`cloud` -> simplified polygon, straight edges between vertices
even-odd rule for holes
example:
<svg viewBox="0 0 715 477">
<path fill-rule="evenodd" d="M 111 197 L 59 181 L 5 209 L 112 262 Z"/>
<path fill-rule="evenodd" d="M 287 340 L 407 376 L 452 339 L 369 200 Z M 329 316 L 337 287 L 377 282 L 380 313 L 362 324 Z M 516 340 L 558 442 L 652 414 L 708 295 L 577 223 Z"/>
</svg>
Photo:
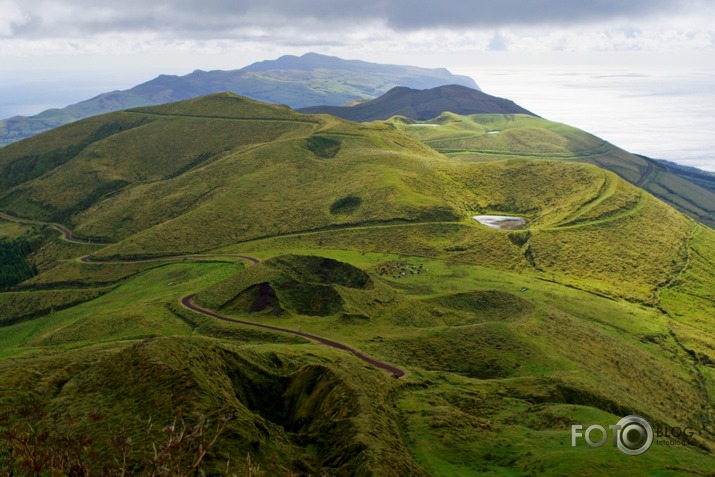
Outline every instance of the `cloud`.
<svg viewBox="0 0 715 477">
<path fill-rule="evenodd" d="M 0 56 L 79 54 L 165 53 L 177 50 L 222 51 L 262 47 L 279 51 L 329 50 L 384 51 L 560 51 L 663 50 L 715 48 L 715 2 L 708 0 L 372 0 L 121 0 L 0 0 Z"/>
<path fill-rule="evenodd" d="M 184 37 L 229 38 L 243 35 L 257 28 L 269 34 L 276 29 L 308 27 L 331 31 L 348 27 L 358 28 L 363 24 L 381 24 L 394 31 L 410 31 L 439 28 L 496 28 L 508 26 L 564 26 L 620 19 L 641 19 L 663 14 L 713 9 L 709 0 L 592 0 L 586 1 L 560 0 L 383 0 L 340 1 L 330 0 L 154 0 L 124 0 L 120 2 L 113 0 L 0 0 L 0 36 L 19 38 L 75 37 L 119 33 L 150 33 L 160 37 Z"/>
<path fill-rule="evenodd" d="M 11 36 L 16 26 L 17 25 L 26 22 L 25 15 L 16 2 L 5 0 L 0 0 L 0 39 L 4 36 Z"/>
<path fill-rule="evenodd" d="M 496 32 L 493 36 L 489 42 L 487 48 L 491 51 L 507 51 L 509 44 L 509 39 L 505 35 L 500 32 Z"/>
<path fill-rule="evenodd" d="M 426 0 L 406 1 L 393 2 L 394 7 L 388 17 L 388 24 L 398 29 L 406 29 L 444 27 L 495 27 L 521 25 L 571 25 L 577 23 L 591 23 L 605 20 L 628 17 L 645 17 L 665 10 L 682 7 L 684 2 L 661 0 L 592 0 L 587 2 L 568 0 L 510 0 L 444 1 L 438 2 Z"/>
</svg>

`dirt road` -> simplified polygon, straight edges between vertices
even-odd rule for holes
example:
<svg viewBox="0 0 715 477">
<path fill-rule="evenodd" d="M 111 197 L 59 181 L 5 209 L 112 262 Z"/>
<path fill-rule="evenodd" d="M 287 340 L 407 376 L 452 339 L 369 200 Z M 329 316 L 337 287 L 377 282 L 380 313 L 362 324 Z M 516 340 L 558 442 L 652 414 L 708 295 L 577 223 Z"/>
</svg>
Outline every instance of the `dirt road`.
<svg viewBox="0 0 715 477">
<path fill-rule="evenodd" d="M 193 299 L 197 293 L 193 293 L 182 298 L 181 302 L 184 307 L 193 311 L 219 320 L 251 326 L 301 337 L 350 353 L 359 359 L 375 367 L 390 372 L 396 379 L 405 376 L 405 371 L 399 368 L 373 358 L 347 345 L 319 336 L 299 331 L 227 317 L 194 304 Z M 185 255 L 158 257 L 151 257 L 110 261 L 92 259 L 89 255 L 79 258 L 82 263 L 97 265 L 116 263 L 137 263 L 172 260 L 183 260 L 217 258 L 235 258 L 245 260 L 255 264 L 261 262 L 257 258 L 243 255 L 229 254 L 197 254 L 193 255 Z M 17 218 L 0 212 L 0 218 L 21 223 L 51 226 L 61 233 L 64 239 L 72 243 L 87 244 L 92 242 L 74 238 L 68 229 L 59 224 Z"/>
<path fill-rule="evenodd" d="M 191 310 L 219 320 L 246 325 L 289 334 L 309 339 L 328 346 L 351 353 L 356 357 L 371 365 L 389 372 L 396 378 L 404 377 L 405 372 L 401 369 L 368 356 L 353 348 L 344 344 L 319 336 L 299 331 L 258 323 L 241 320 L 224 316 L 209 310 L 203 308 L 193 303 L 196 293 L 185 296 L 181 301 L 182 305 Z"/>
</svg>

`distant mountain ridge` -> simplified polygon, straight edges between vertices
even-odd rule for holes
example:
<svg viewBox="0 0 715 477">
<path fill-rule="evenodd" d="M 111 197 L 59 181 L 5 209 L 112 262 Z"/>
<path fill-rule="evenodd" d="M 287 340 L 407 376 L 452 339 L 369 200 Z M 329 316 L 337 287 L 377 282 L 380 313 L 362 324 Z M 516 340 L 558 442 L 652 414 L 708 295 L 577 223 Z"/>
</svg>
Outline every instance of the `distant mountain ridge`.
<svg viewBox="0 0 715 477">
<path fill-rule="evenodd" d="M 510 100 L 489 95 L 481 91 L 460 85 L 444 85 L 429 89 L 421 90 L 412 89 L 407 87 L 395 87 L 380 97 L 370 101 L 353 106 L 318 106 L 300 109 L 299 111 L 308 114 L 329 114 L 350 120 L 360 122 L 378 120 L 385 120 L 398 115 L 417 120 L 425 120 L 432 119 L 447 111 L 460 115 L 481 114 L 519 114 L 536 115 Z"/>
<path fill-rule="evenodd" d="M 258 62 L 237 70 L 195 71 L 185 76 L 163 75 L 127 90 L 104 93 L 90 99 L 59 109 L 51 109 L 29 117 L 18 116 L 0 121 L 0 146 L 8 144 L 73 121 L 100 114 L 136 107 L 162 104 L 227 91 L 260 101 L 278 104 L 285 104 L 293 108 L 321 105 L 340 105 L 351 101 L 371 99 L 379 96 L 396 86 L 404 86 L 422 89 L 449 84 L 458 84 L 475 89 L 479 88 L 472 78 L 454 75 L 444 68 L 432 69 L 409 66 L 379 64 L 356 60 L 349 60 L 312 53 L 308 53 L 300 57 L 288 55 L 272 60 Z"/>
</svg>

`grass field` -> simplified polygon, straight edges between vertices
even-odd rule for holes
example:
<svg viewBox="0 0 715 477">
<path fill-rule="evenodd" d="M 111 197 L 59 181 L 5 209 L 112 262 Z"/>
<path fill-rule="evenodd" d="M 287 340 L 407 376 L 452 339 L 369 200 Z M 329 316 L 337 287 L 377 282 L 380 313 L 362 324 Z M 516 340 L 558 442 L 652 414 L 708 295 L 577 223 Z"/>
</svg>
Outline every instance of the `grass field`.
<svg viewBox="0 0 715 477">
<path fill-rule="evenodd" d="M 172 459 L 187 467 L 203 448 L 203 470 L 210 475 L 604 475 L 708 475 L 715 466 L 715 380 L 714 289 L 715 233 L 609 171 L 565 157 L 569 151 L 587 155 L 604 145 L 565 126 L 549 124 L 542 142 L 534 135 L 544 124 L 534 117 L 441 117 L 446 129 L 412 126 L 405 120 L 363 126 L 324 116 L 305 116 L 224 94 L 191 102 L 109 115 L 103 121 L 134 126 L 97 136 L 98 118 L 67 127 L 67 135 L 87 144 L 73 155 L 47 154 L 52 171 L 0 190 L 2 210 L 31 218 L 59 220 L 93 243 L 73 243 L 55 236 L 30 255 L 38 275 L 0 293 L 0 407 L 0 470 L 19 473 L 52 457 L 80 458 L 93 475 L 129 469 L 152 469 L 148 456 Z M 613 424 L 628 413 L 644 416 L 657 426 L 693 429 L 687 445 L 669 446 L 657 443 L 642 456 L 628 457 L 611 447 L 571 446 L 571 424 Z M 181 306 L 182 297 L 196 293 L 195 303 L 228 317 L 325 337 L 407 371 L 400 380 L 346 352 L 298 336 L 218 320 Z M 415 129 L 427 143 L 436 138 L 463 149 L 477 126 L 501 158 L 487 161 L 446 157 L 401 130 Z M 28 156 L 33 148 L 73 148 L 63 138 L 42 136 L 1 150 L 0 168 Z M 526 229 L 512 231 L 484 227 L 471 217 L 482 213 L 525 217 Z M 91 175 L 90 188 L 125 180 L 123 187 L 95 198 L 77 185 Z M 25 226 L 2 221 L 2 236 L 17 237 Z M 171 440 L 184 429 L 186 438 L 172 448 Z M 524 157 L 532 140 L 534 157 Z"/>
<path fill-rule="evenodd" d="M 173 305 L 186 293 L 200 288 L 213 297 L 213 287 L 227 298 L 256 281 L 267 279 L 274 286 L 283 306 L 282 314 L 242 312 L 232 307 L 234 316 L 249 316 L 251 320 L 326 335 L 411 370 L 410 377 L 398 389 L 382 396 L 403 416 L 390 425 L 399 425 L 415 462 L 433 474 L 527 471 L 560 472 L 565 468 L 581 472 L 593 465 L 613 469 L 612 452 L 563 466 L 564 452 L 584 452 L 564 450 L 569 440 L 568 424 L 590 419 L 597 422 L 626 411 L 645 415 L 655 423 L 698 425 L 707 406 L 693 377 L 689 357 L 668 330 L 676 323 L 654 308 L 600 297 L 538 278 L 537 273 L 494 273 L 492 268 L 453 263 L 439 259 L 322 249 L 298 249 L 299 255 L 319 255 L 353 264 L 369 273 L 371 284 L 366 289 L 334 285 L 343 300 L 344 308 L 328 315 L 303 315 L 293 310 L 291 289 L 299 286 L 308 302 L 316 287 L 304 286 L 322 278 L 294 263 L 284 272 L 254 266 L 244 271 L 234 263 L 200 263 L 158 264 L 88 303 L 2 329 L 5 365 L 12 368 L 17 359 L 42 370 L 56 361 L 47 357 L 48 348 L 56 359 L 81 359 L 89 374 L 98 365 L 84 353 L 102 349 L 101 355 L 121 356 L 155 336 L 213 336 L 217 343 L 200 346 L 236 346 L 254 353 L 304 354 L 300 347 L 312 350 L 302 360 L 329 359 L 354 367 L 351 358 L 319 346 L 287 342 L 269 333 L 237 330 L 229 324 L 211 323 Z M 706 469 L 709 461 L 697 451 L 655 448 L 637 463 L 643 473 L 675 465 L 683 469 Z M 390 260 L 422 266 L 426 272 L 397 279 L 373 273 L 375 265 Z M 94 402 L 108 415 L 118 415 L 116 407 Z M 496 450 L 510 442 L 523 451 Z M 129 406 L 124 412 L 127 417 L 140 411 Z M 280 273 L 292 273 L 292 280 L 280 279 Z M 175 353 L 181 353 L 178 341 L 171 341 Z M 684 404 L 675 409 L 669 404 L 675 399 Z M 369 373 L 375 379 L 383 375 L 375 369 Z M 255 278 L 245 281 L 244 274 L 250 271 Z M 136 380 L 127 390 L 135 394 Z M 707 446 L 708 435 L 698 435 Z M 85 264 L 95 269 L 110 266 Z M 23 388 L 15 381 L 10 387 Z"/>
<path fill-rule="evenodd" d="M 25 225 L 20 223 L 0 220 L 0 237 L 15 238 L 22 236 L 26 232 L 31 229 L 31 226 Z"/>
</svg>

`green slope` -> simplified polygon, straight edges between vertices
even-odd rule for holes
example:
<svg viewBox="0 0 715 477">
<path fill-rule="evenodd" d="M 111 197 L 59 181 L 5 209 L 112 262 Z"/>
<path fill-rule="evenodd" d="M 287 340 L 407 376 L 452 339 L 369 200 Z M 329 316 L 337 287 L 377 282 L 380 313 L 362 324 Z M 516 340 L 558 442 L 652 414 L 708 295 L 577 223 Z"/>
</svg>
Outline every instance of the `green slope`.
<svg viewBox="0 0 715 477">
<path fill-rule="evenodd" d="M 205 100 L 186 117 L 181 111 L 173 111 L 171 106 L 159 107 L 148 112 L 137 110 L 111 114 L 98 120 L 92 119 L 67 126 L 52 134 L 58 140 L 48 145 L 42 144 L 42 138 L 1 149 L 0 156 L 5 187 L 17 186 L 4 199 L 5 208 L 21 215 L 35 209 L 41 218 L 61 221 L 91 205 L 106 195 L 116 193 L 130 186 L 137 186 L 171 178 L 204 164 L 234 149 L 248 147 L 273 140 L 298 128 L 309 129 L 316 123 L 284 107 L 264 105 L 260 106 L 232 95 L 221 95 Z M 213 117 L 201 107 L 212 109 L 218 99 L 225 110 L 225 117 Z M 274 118 L 269 124 L 254 120 L 263 117 Z M 37 150 L 39 141 L 39 148 L 49 150 L 39 155 L 27 151 Z M 248 104 L 253 105 L 234 115 L 235 109 Z"/>
<path fill-rule="evenodd" d="M 708 190 L 715 191 L 715 173 L 698 169 L 694 167 L 680 165 L 666 160 L 661 160 L 655 159 L 655 161 L 665 168 L 679 176 L 683 176 L 691 181 Z"/>
<path fill-rule="evenodd" d="M 531 116 L 517 115 L 475 115 L 461 116 L 450 113 L 445 113 L 429 121 L 417 122 L 399 116 L 389 121 L 400 130 L 423 141 L 448 156 L 468 161 L 491 161 L 514 157 L 560 159 L 590 163 L 614 172 L 631 183 L 643 188 L 674 207 L 708 226 L 715 226 L 715 193 L 707 187 L 707 183 L 698 183 L 693 175 L 688 176 L 683 170 L 673 168 L 658 162 L 626 152 L 594 136 L 572 127 Z"/>
<path fill-rule="evenodd" d="M 0 201 L 7 212 L 66 222 L 81 236 L 114 241 L 133 235 L 131 243 L 119 244 L 117 253 L 164 253 L 169 249 L 178 252 L 207 249 L 236 241 L 266 235 L 266 229 L 279 233 L 371 222 L 455 219 L 453 209 L 438 198 L 446 192 L 427 165 L 448 160 L 402 134 L 391 132 L 386 126 L 361 126 L 324 117 L 302 116 L 284 107 L 263 105 L 225 93 L 177 105 L 117 113 L 106 118 L 109 123 L 128 117 L 144 124 L 92 143 L 71 159 L 42 176 L 7 189 Z M 16 151 L 23 143 L 0 151 L 0 164 L 7 164 L 3 171 L 27 163 L 27 156 Z M 361 198 L 363 206 L 347 212 L 332 206 L 351 194 Z M 240 206 L 268 192 L 272 198 L 246 207 Z M 320 145 L 325 142 L 341 150 L 335 158 Z M 66 128 L 83 128 L 93 123 L 80 122 Z M 364 185 L 365 173 L 379 179 Z M 210 111 L 221 107 L 224 113 L 212 118 Z M 271 193 L 279 189 L 294 190 L 295 194 Z M 415 162 L 415 152 L 424 156 Z M 231 114 L 234 105 L 241 113 Z M 341 176 L 339 182 L 327 179 Z"/>
<path fill-rule="evenodd" d="M 34 458 L 22 449 L 36 448 L 43 458 L 63 456 L 69 448 L 92 473 L 120 472 L 123 455 L 135 471 L 152 471 L 151 456 L 171 457 L 187 470 L 199 447 L 207 451 L 200 465 L 207 474 L 268 475 L 600 475 L 620 472 L 635 475 L 707 475 L 714 466 L 715 337 L 712 325 L 715 282 L 715 233 L 608 170 L 581 161 L 594 156 L 616 161 L 618 151 L 574 129 L 532 118 L 442 116 L 443 127 L 352 123 L 325 116 L 308 116 L 224 93 L 166 106 L 137 109 L 82 121 L 0 150 L 0 177 L 9 177 L 0 190 L 0 209 L 9 215 L 64 222 L 78 237 L 93 237 L 93 245 L 50 238 L 29 256 L 39 274 L 0 293 L 0 437 L 0 469 L 17 473 Z M 692 428 L 687 445 L 656 444 L 642 456 L 628 457 L 612 447 L 571 446 L 571 424 L 613 424 L 628 413 L 642 415 L 658 426 Z M 304 338 L 307 334 L 337 342 L 407 371 L 400 380 L 346 352 Z M 516 215 L 527 219 L 526 228 L 510 231 L 483 227 L 471 217 L 484 214 Z M 182 299 L 193 293 L 197 304 L 225 316 L 274 329 L 222 321 L 183 307 Z M 436 140 L 454 148 L 446 156 L 436 151 Z M 168 442 L 185 428 L 187 437 L 172 448 Z M 490 147 L 470 150 L 477 137 Z M 514 126 L 492 135 L 508 118 Z M 8 236 L 22 232 L 5 225 Z"/>
</svg>

